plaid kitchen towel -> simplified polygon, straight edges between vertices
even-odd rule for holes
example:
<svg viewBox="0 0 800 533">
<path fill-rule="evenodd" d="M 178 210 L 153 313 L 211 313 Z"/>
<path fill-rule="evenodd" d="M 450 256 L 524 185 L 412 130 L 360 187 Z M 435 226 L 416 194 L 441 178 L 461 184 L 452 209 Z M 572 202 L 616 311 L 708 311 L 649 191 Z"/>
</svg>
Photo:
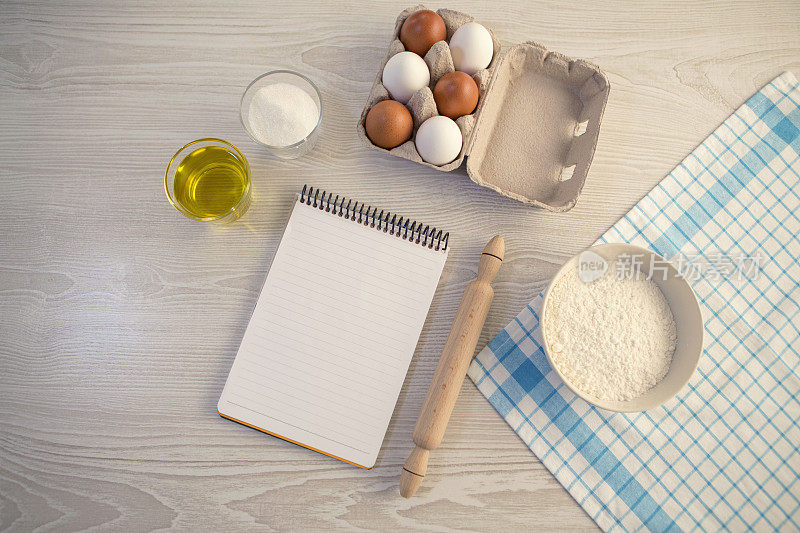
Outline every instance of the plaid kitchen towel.
<svg viewBox="0 0 800 533">
<path fill-rule="evenodd" d="M 574 498 L 603 530 L 797 530 L 800 526 L 800 340 L 800 239 L 800 88 L 792 73 L 784 73 L 749 99 L 597 242 L 634 242 L 677 262 L 699 297 L 705 321 L 704 351 L 697 371 L 684 391 L 661 407 L 641 413 L 621 414 L 596 409 L 571 393 L 549 367 L 542 350 L 539 323 L 540 295 L 480 352 L 468 371 L 477 387 Z"/>
</svg>

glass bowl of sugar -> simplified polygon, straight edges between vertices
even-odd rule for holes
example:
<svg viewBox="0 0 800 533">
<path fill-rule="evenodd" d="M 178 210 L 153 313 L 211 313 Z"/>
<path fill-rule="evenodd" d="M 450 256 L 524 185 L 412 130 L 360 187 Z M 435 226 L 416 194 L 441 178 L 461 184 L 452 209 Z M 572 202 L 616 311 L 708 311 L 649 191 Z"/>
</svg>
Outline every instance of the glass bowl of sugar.
<svg viewBox="0 0 800 533">
<path fill-rule="evenodd" d="M 310 151 L 316 143 L 321 125 L 323 108 L 321 95 L 316 85 L 306 76 L 290 70 L 273 70 L 257 77 L 247 86 L 240 103 L 240 119 L 247 134 L 257 143 L 267 148 L 273 156 L 283 159 L 294 159 L 302 156 Z"/>
</svg>

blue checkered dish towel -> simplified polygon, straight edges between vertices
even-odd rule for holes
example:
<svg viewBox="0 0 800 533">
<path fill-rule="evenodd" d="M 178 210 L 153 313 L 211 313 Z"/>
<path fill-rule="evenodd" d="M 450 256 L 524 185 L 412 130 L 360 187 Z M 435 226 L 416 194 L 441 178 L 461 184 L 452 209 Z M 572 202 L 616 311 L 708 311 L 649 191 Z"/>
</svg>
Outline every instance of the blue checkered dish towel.
<svg viewBox="0 0 800 533">
<path fill-rule="evenodd" d="M 695 268 L 683 270 L 700 300 L 705 322 L 704 351 L 696 374 L 680 394 L 659 408 L 630 415 L 595 409 L 569 391 L 550 369 L 542 349 L 539 323 L 540 295 L 482 350 L 470 366 L 469 375 L 489 401 L 591 517 L 605 530 L 785 530 L 800 528 L 800 344 L 800 239 L 800 88 L 792 73 L 784 73 L 748 100 L 597 242 L 631 242 Z"/>
</svg>

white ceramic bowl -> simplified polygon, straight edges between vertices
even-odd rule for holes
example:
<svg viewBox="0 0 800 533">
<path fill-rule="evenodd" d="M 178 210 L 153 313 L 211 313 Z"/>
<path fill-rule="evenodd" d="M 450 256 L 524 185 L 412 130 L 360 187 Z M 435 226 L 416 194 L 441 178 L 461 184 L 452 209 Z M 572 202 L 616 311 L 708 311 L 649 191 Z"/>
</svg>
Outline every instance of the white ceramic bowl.
<svg viewBox="0 0 800 533">
<path fill-rule="evenodd" d="M 642 259 L 640 271 L 649 275 L 652 264 L 649 258 L 654 257 L 656 268 L 665 266 L 663 273 L 660 269 L 655 272 L 652 279 L 659 287 L 667 300 L 675 320 L 677 332 L 677 345 L 670 368 L 664 378 L 651 389 L 639 396 L 627 401 L 604 400 L 585 393 L 574 386 L 560 371 L 551 358 L 551 350 L 545 327 L 552 288 L 565 273 L 577 268 L 583 252 L 573 257 L 561 267 L 545 291 L 542 308 L 541 327 L 545 354 L 552 369 L 575 394 L 591 404 L 610 411 L 623 412 L 639 412 L 657 407 L 673 397 L 682 390 L 695 372 L 702 352 L 704 325 L 698 301 L 689 284 L 672 265 L 659 255 L 650 250 L 629 244 L 610 243 L 594 246 L 588 250 L 600 256 L 612 269 L 618 256 L 622 254 L 640 255 Z M 586 264 L 586 255 L 581 263 Z"/>
</svg>

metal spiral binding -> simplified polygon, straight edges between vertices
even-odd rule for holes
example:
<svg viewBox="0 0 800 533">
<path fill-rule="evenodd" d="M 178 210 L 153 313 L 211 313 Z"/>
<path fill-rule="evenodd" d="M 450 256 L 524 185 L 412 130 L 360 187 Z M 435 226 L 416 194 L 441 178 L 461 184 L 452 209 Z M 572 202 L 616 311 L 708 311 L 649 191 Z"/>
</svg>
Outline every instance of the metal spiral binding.
<svg viewBox="0 0 800 533">
<path fill-rule="evenodd" d="M 449 232 L 444 233 L 436 228 L 409 219 L 384 210 L 378 211 L 378 209 L 342 196 L 331 193 L 308 185 L 304 185 L 300 194 L 300 201 L 305 204 L 384 232 L 437 251 L 446 251 L 449 240 Z"/>
</svg>

